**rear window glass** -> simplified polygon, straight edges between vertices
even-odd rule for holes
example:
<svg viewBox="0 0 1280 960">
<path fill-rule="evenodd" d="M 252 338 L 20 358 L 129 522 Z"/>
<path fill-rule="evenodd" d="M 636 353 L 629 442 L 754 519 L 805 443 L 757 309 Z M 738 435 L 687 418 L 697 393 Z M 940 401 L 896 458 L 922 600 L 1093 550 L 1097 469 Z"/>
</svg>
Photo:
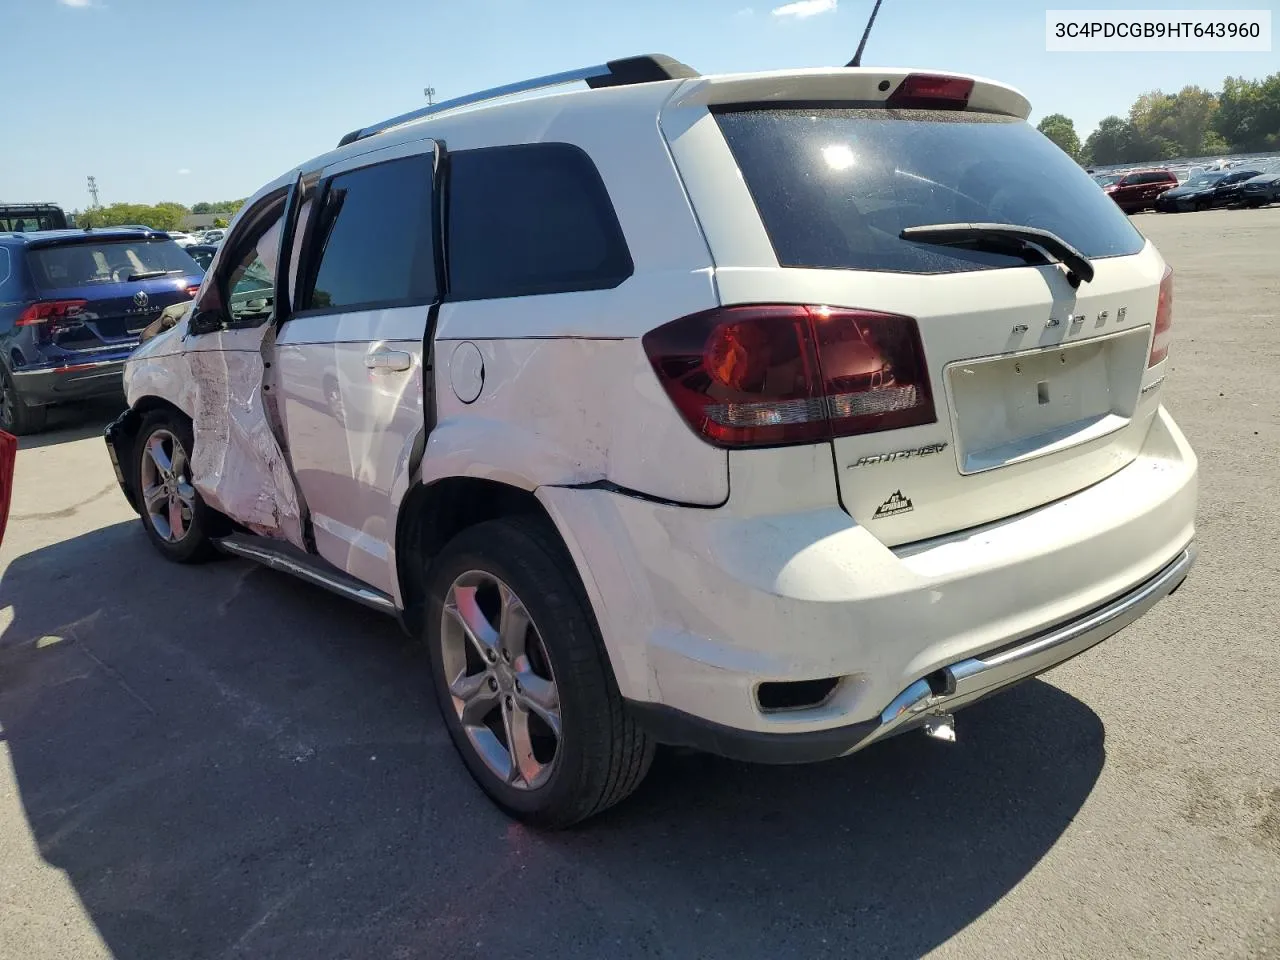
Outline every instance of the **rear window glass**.
<svg viewBox="0 0 1280 960">
<path fill-rule="evenodd" d="M 450 300 L 511 297 L 616 287 L 631 275 L 634 266 L 609 196 L 592 160 L 579 148 L 565 143 L 543 143 L 462 151 L 451 155 L 447 261 L 450 278 Z"/>
<path fill-rule="evenodd" d="M 1026 264 L 1026 259 L 1009 253 L 936 246 L 903 240 L 898 235 L 908 226 L 989 221 L 1048 229 L 1092 259 L 1138 253 L 1146 242 L 1112 200 L 1070 158 L 1024 121 L 994 115 L 945 111 L 890 111 L 883 109 L 810 108 L 718 111 L 716 118 L 758 208 L 781 266 L 944 274 Z"/>
<path fill-rule="evenodd" d="M 46 291 L 126 281 L 170 274 L 200 276 L 203 272 L 199 265 L 170 239 L 140 239 L 87 243 L 81 242 L 60 246 L 37 248 L 28 252 L 28 262 L 37 285 Z"/>
</svg>

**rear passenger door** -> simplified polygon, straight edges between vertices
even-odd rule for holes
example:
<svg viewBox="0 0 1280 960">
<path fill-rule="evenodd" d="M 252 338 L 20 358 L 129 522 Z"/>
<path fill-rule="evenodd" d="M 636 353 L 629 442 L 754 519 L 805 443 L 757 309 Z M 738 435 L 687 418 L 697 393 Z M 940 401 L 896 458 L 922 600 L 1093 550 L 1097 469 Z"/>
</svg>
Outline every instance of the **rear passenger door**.
<svg viewBox="0 0 1280 960">
<path fill-rule="evenodd" d="M 340 569 L 381 591 L 394 592 L 394 517 L 388 517 L 392 485 L 423 428 L 423 349 L 430 311 L 438 296 L 433 184 L 436 166 L 436 144 L 427 139 L 394 146 L 335 163 L 321 171 L 303 233 L 301 260 L 292 310 L 279 329 L 275 347 L 275 384 L 291 465 L 310 513 L 317 552 Z"/>
</svg>

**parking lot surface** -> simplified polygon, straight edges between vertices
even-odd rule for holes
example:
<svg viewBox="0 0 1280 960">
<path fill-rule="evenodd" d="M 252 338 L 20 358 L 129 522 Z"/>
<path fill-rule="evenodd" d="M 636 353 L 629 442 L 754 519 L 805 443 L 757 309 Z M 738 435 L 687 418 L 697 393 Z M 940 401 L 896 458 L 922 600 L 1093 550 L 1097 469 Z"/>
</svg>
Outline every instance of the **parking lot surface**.
<svg viewBox="0 0 1280 960">
<path fill-rule="evenodd" d="M 1201 457 L 1200 560 L 1183 589 L 1125 632 L 1050 674 L 959 714 L 954 746 L 907 735 L 842 761 L 801 768 L 754 767 L 688 753 L 662 752 L 642 790 L 620 807 L 570 833 L 543 835 L 506 820 L 474 787 L 452 749 L 428 687 L 425 654 L 389 621 L 276 573 L 236 560 L 185 569 L 160 560 L 116 488 L 100 435 L 112 406 L 61 412 L 58 430 L 23 441 L 9 530 L 0 555 L 0 958 L 98 957 L 735 957 L 1280 957 L 1280 423 L 1280 207 L 1272 209 L 1133 218 L 1176 269 L 1175 345 L 1164 399 Z"/>
</svg>

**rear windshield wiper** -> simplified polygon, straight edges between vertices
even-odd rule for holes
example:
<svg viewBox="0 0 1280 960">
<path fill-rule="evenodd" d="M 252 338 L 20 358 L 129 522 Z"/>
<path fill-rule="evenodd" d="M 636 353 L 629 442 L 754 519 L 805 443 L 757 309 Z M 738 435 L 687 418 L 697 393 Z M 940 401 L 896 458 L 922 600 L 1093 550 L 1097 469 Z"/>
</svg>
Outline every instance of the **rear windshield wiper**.
<svg viewBox="0 0 1280 960">
<path fill-rule="evenodd" d="M 137 273 L 129 275 L 127 282 L 146 280 L 184 272 L 181 268 L 168 270 L 156 270 Z"/>
<path fill-rule="evenodd" d="M 1027 226 L 996 223 L 952 223 L 907 227 L 900 232 L 901 239 L 938 245 L 993 248 L 1014 246 L 1023 249 L 1032 248 L 1044 253 L 1067 266 L 1067 278 L 1073 287 L 1078 287 L 1081 281 L 1091 282 L 1095 272 L 1091 263 L 1082 253 L 1051 231 Z"/>
</svg>

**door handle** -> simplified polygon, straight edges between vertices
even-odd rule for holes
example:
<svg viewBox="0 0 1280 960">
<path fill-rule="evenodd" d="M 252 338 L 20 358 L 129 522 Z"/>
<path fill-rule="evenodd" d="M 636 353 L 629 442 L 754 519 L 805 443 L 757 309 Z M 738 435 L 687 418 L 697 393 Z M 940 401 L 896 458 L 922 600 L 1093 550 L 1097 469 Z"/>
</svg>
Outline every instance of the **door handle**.
<svg viewBox="0 0 1280 960">
<path fill-rule="evenodd" d="M 412 366 L 412 357 L 410 353 L 402 351 L 386 350 L 380 350 L 366 355 L 365 364 L 367 368 L 377 370 L 406 371 Z"/>
</svg>

